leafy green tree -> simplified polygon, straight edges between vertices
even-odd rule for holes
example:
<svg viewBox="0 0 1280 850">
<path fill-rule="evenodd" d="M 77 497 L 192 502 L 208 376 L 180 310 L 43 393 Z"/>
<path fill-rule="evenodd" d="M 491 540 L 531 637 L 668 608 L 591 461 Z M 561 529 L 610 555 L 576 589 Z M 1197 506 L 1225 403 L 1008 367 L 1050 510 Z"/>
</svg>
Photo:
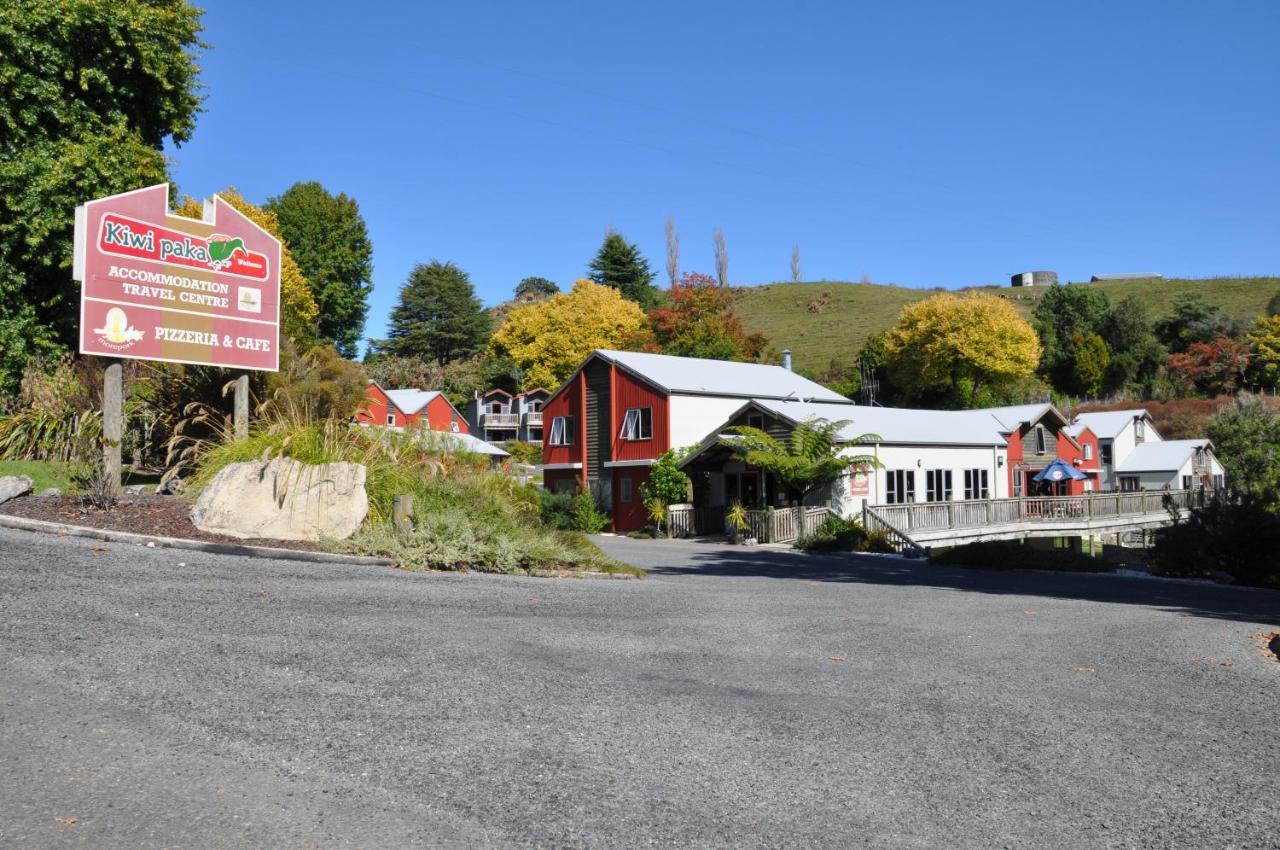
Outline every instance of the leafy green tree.
<svg viewBox="0 0 1280 850">
<path fill-rule="evenodd" d="M 1229 486 L 1235 490 L 1272 503 L 1280 496 L 1280 411 L 1259 397 L 1242 396 L 1232 404 L 1219 410 L 1209 426 L 1208 434 L 1225 469 Z"/>
<path fill-rule="evenodd" d="M 555 282 L 541 277 L 533 276 L 522 279 L 516 287 L 514 293 L 516 300 L 533 297 L 551 296 L 560 293 L 559 287 Z"/>
<path fill-rule="evenodd" d="M 1169 353 L 1156 336 L 1150 316 L 1142 300 L 1131 294 L 1113 307 L 1104 320 L 1101 334 L 1112 355 L 1106 383 L 1107 390 L 1115 391 L 1127 388 L 1136 388 L 1149 393 L 1159 377 Z"/>
<path fill-rule="evenodd" d="M 1255 387 L 1274 388 L 1280 385 L 1280 314 L 1258 319 L 1244 339 L 1251 347 L 1250 376 Z"/>
<path fill-rule="evenodd" d="M 749 465 L 767 471 L 785 489 L 791 500 L 802 502 L 808 495 L 835 482 L 851 467 L 872 468 L 881 465 L 873 455 L 844 455 L 844 446 L 865 444 L 879 439 L 878 435 L 866 434 L 847 440 L 842 440 L 840 434 L 852 421 L 813 419 L 796 425 L 786 441 L 779 440 L 760 429 L 748 426 L 734 426 L 718 441 Z"/>
<path fill-rule="evenodd" d="M 467 274 L 452 262 L 433 262 L 415 266 L 401 290 L 398 303 L 391 313 L 388 339 L 378 343 L 378 350 L 399 357 L 418 357 L 444 364 L 470 357 L 484 350 L 491 332 L 492 322 L 477 296 Z"/>
<path fill-rule="evenodd" d="M 1073 375 L 1073 383 L 1080 392 L 1089 397 L 1096 397 L 1103 387 L 1110 361 L 1110 355 L 1105 342 L 1099 334 L 1078 334 L 1073 335 L 1072 346 L 1074 352 Z"/>
<path fill-rule="evenodd" d="M 1081 393 L 1086 390 L 1077 384 L 1075 366 L 1076 354 L 1074 338 L 1086 339 L 1098 334 L 1111 307 L 1107 294 L 1084 283 L 1050 287 L 1034 310 L 1033 323 L 1042 344 L 1041 371 L 1057 387 L 1064 392 Z"/>
<path fill-rule="evenodd" d="M 658 305 L 662 299 L 662 294 L 652 283 L 654 276 L 648 263 L 635 244 L 629 243 L 617 232 L 609 231 L 601 247 L 589 265 L 589 278 L 596 283 L 617 289 L 623 297 L 638 304 L 646 311 Z"/>
<path fill-rule="evenodd" d="M 683 454 L 675 450 L 667 450 L 650 466 L 648 480 L 640 484 L 639 488 L 643 501 L 658 500 L 664 507 L 671 504 L 685 502 L 689 497 L 691 483 L 689 477 L 678 467 Z"/>
<path fill-rule="evenodd" d="M 342 192 L 334 196 L 317 181 L 294 183 L 283 195 L 268 199 L 265 209 L 276 214 L 281 233 L 301 271 L 308 281 L 319 310 L 317 333 L 321 341 L 331 341 L 344 357 L 355 358 L 363 335 L 372 285 L 372 244 L 357 202 Z"/>
<path fill-rule="evenodd" d="M 1243 329 L 1241 323 L 1233 319 L 1197 293 L 1185 293 L 1175 300 L 1172 314 L 1156 321 L 1155 330 L 1161 342 L 1173 353 L 1184 352 L 1196 343 L 1209 343 L 1221 336 L 1237 337 Z"/>
<path fill-rule="evenodd" d="M 0 391 L 10 388 L 15 377 L 11 366 L 25 351 L 44 351 L 54 343 L 73 344 L 78 319 L 77 296 L 70 277 L 74 206 L 90 199 L 165 181 L 168 175 L 162 149 L 167 140 L 179 145 L 190 138 L 201 103 L 198 58 L 201 11 L 183 0 L 129 3 L 100 0 L 54 3 L 43 0 L 10 0 L 0 5 L 0 295 L 0 351 Z"/>
</svg>

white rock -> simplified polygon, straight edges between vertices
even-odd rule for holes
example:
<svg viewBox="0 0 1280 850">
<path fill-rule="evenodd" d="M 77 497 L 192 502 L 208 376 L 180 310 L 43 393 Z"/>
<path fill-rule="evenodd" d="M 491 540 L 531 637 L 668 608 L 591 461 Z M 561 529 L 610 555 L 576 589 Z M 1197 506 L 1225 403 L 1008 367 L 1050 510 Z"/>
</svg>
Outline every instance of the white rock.
<svg viewBox="0 0 1280 850">
<path fill-rule="evenodd" d="M 200 495 L 191 513 L 193 524 L 202 531 L 241 538 L 260 538 L 317 541 L 321 539 L 345 539 L 357 531 L 368 513 L 368 498 L 365 490 L 366 468 L 360 464 L 342 463 L 306 465 L 290 459 L 275 458 L 267 463 L 251 462 L 231 464 L 220 471 Z"/>
<path fill-rule="evenodd" d="M 23 475 L 21 476 L 0 476 L 0 503 L 31 493 L 33 488 L 33 482 L 30 477 Z"/>
</svg>

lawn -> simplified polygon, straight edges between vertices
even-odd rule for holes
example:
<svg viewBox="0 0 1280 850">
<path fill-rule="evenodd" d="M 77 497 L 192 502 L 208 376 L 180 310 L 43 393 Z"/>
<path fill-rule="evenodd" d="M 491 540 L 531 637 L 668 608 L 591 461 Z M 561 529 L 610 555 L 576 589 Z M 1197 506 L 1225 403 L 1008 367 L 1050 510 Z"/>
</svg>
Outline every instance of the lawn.
<svg viewBox="0 0 1280 850">
<path fill-rule="evenodd" d="M 33 491 L 38 494 L 49 488 L 57 488 L 65 494 L 73 493 L 79 490 L 74 481 L 76 472 L 82 470 L 83 466 L 75 463 L 48 461 L 0 461 L 0 476 L 15 476 L 26 475 L 33 480 Z M 122 477 L 123 486 L 136 485 L 157 485 L 160 475 L 152 473 L 134 473 L 126 470 Z"/>
</svg>

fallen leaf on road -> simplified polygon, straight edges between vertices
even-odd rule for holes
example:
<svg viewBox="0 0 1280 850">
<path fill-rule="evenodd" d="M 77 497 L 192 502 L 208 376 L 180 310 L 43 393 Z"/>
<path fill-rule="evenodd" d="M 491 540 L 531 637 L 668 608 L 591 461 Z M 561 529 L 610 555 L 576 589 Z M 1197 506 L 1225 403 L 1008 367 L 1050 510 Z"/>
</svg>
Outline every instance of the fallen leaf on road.
<svg viewBox="0 0 1280 850">
<path fill-rule="evenodd" d="M 1031 617 L 1032 616 L 1037 616 L 1039 612 L 1035 611 L 1024 611 L 1024 615 Z"/>
<path fill-rule="evenodd" d="M 1072 671 L 1082 673 L 1091 673 L 1096 672 L 1096 669 L 1091 667 L 1073 666 Z"/>
<path fill-rule="evenodd" d="M 844 656 L 834 655 L 829 656 L 829 660 L 836 662 L 843 662 L 847 660 Z"/>
<path fill-rule="evenodd" d="M 98 554 L 109 551 L 107 548 L 101 547 L 95 547 L 91 549 L 91 554 L 96 557 Z"/>
<path fill-rule="evenodd" d="M 530 595 L 527 600 L 532 603 L 537 603 L 542 601 L 542 597 L 535 595 Z"/>
<path fill-rule="evenodd" d="M 56 820 L 63 825 L 67 826 L 73 825 L 78 822 L 76 818 L 62 817 L 57 817 Z"/>
</svg>

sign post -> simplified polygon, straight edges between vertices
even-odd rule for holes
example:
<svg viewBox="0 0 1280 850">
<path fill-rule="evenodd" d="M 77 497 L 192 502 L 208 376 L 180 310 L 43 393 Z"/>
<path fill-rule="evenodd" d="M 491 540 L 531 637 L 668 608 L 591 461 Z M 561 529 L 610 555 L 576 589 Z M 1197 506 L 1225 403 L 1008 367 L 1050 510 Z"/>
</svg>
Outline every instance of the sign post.
<svg viewBox="0 0 1280 850">
<path fill-rule="evenodd" d="M 119 493 L 121 482 L 121 446 L 123 438 L 123 404 L 122 363 L 118 360 L 111 360 L 104 373 L 103 414 L 103 472 L 114 495 Z"/>
<path fill-rule="evenodd" d="M 237 369 L 234 428 L 238 437 L 247 434 L 249 370 L 276 371 L 279 361 L 280 275 L 281 243 L 217 195 L 205 203 L 202 219 L 174 215 L 168 208 L 168 183 L 90 201 L 76 209 L 74 277 L 81 282 L 79 352 L 113 359 L 104 384 L 104 472 L 119 482 L 123 399 L 120 359 L 126 358 Z"/>
</svg>

